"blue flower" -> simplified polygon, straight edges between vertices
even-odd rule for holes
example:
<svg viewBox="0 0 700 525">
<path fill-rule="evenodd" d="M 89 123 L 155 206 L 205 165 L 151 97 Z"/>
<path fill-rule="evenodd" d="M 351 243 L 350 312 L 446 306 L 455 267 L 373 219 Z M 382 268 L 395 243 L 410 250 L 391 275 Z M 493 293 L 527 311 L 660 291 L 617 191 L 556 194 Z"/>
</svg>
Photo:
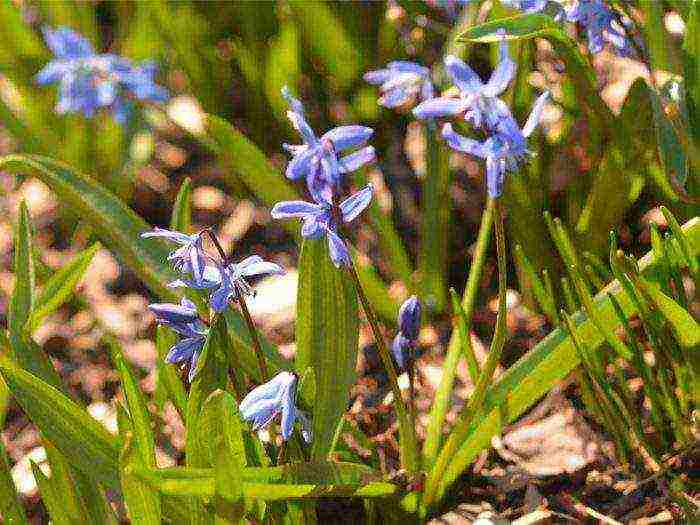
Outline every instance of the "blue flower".
<svg viewBox="0 0 700 525">
<path fill-rule="evenodd" d="M 461 115 L 476 128 L 494 129 L 501 118 L 510 116 L 510 112 L 505 103 L 496 97 L 504 92 L 515 75 L 516 65 L 509 57 L 507 41 L 503 38 L 500 45 L 500 61 L 488 82 L 484 84 L 473 70 L 465 63 L 457 57 L 451 55 L 445 56 L 444 63 L 446 68 L 460 92 L 459 98 L 447 97 L 438 97 L 421 103 L 413 111 L 414 115 L 421 120 L 450 116 Z"/>
<path fill-rule="evenodd" d="M 534 13 L 538 13 L 543 11 L 547 6 L 549 0 L 501 0 L 501 4 L 508 7 L 521 11 L 527 14 Z"/>
<path fill-rule="evenodd" d="M 132 95 L 141 100 L 162 101 L 167 100 L 168 95 L 165 89 L 154 84 L 153 77 L 155 70 L 149 63 L 135 68 L 129 60 L 113 54 L 97 54 L 88 40 L 68 28 L 51 29 L 43 28 L 45 41 L 55 56 L 35 77 L 40 85 L 59 83 L 59 99 L 55 109 L 58 114 L 73 113 L 81 113 L 90 119 L 99 108 L 109 108 L 117 121 L 123 123 L 127 120 L 130 104 L 125 96 Z"/>
<path fill-rule="evenodd" d="M 302 435 L 306 441 L 310 443 L 311 437 L 308 419 L 299 411 L 295 405 L 297 381 L 297 375 L 283 370 L 269 381 L 255 388 L 240 402 L 239 409 L 243 420 L 251 422 L 253 432 L 267 427 L 276 416 L 281 414 L 281 437 L 286 441 L 291 437 L 295 421 L 300 420 L 303 427 Z"/>
<path fill-rule="evenodd" d="M 386 68 L 367 72 L 363 77 L 366 82 L 375 85 L 380 85 L 382 95 L 378 102 L 388 108 L 399 107 L 419 98 L 423 101 L 433 98 L 433 88 L 429 69 L 415 63 L 404 61 L 394 61 L 387 64 Z"/>
<path fill-rule="evenodd" d="M 342 175 L 356 170 L 375 159 L 374 147 L 366 146 L 351 154 L 339 157 L 342 152 L 365 145 L 373 133 L 372 128 L 356 125 L 342 126 L 331 129 L 319 138 L 307 122 L 302 103 L 291 95 L 287 87 L 281 90 L 290 107 L 287 116 L 304 141 L 302 145 L 282 145 L 293 156 L 286 169 L 286 176 L 290 179 L 295 180 L 305 177 L 310 192 L 316 200 L 331 200 Z"/>
<path fill-rule="evenodd" d="M 245 278 L 258 275 L 275 274 L 284 274 L 284 269 L 277 264 L 265 261 L 260 256 L 254 255 L 246 258 L 238 263 L 232 263 L 226 266 L 219 266 L 219 278 L 214 277 L 213 280 L 218 282 L 218 289 L 211 294 L 210 300 L 212 309 L 217 312 L 221 312 L 226 309 L 231 298 L 235 298 L 253 294 L 252 290 Z"/>
<path fill-rule="evenodd" d="M 373 188 L 371 184 L 341 202 L 338 208 L 338 213 L 334 213 L 333 206 L 330 201 L 319 200 L 313 203 L 302 201 L 286 201 L 278 203 L 273 207 L 271 214 L 274 219 L 302 218 L 302 237 L 316 239 L 326 236 L 332 261 L 337 267 L 344 266 L 348 267 L 353 263 L 344 241 L 337 233 L 338 226 L 336 217 L 340 218 L 344 223 L 348 223 L 355 219 L 370 203 L 373 195 Z"/>
<path fill-rule="evenodd" d="M 549 97 L 549 92 L 544 92 L 536 101 L 525 125 L 521 130 L 516 122 L 511 118 L 504 118 L 499 121 L 493 135 L 484 142 L 479 142 L 465 137 L 455 132 L 449 122 L 443 126 L 442 134 L 451 148 L 486 160 L 487 174 L 487 186 L 489 197 L 498 198 L 502 194 L 506 171 L 515 171 L 530 155 L 526 138 L 530 136 L 539 123 L 542 111 L 545 103 Z"/>
<path fill-rule="evenodd" d="M 399 330 L 393 341 L 392 347 L 392 351 L 397 363 L 401 369 L 405 369 L 406 363 L 405 355 L 406 351 L 414 349 L 419 335 L 421 314 L 421 303 L 415 295 L 405 301 L 400 308 L 398 316 L 398 320 Z"/>
<path fill-rule="evenodd" d="M 199 318 L 196 307 L 192 302 L 184 297 L 179 305 L 170 303 L 152 304 L 148 307 L 156 316 L 157 323 L 172 329 L 183 338 L 170 349 L 164 361 L 172 364 L 181 363 L 185 366 L 189 365 L 188 379 L 191 383 L 196 374 L 198 358 L 205 342 L 208 330 Z"/>
<path fill-rule="evenodd" d="M 203 248 L 203 232 L 190 235 L 179 232 L 163 229 L 156 227 L 153 231 L 141 233 L 141 238 L 150 238 L 154 237 L 163 238 L 172 242 L 179 244 L 181 247 L 170 253 L 168 259 L 173 263 L 174 269 L 183 273 L 190 273 L 192 276 L 191 286 L 195 288 L 209 287 L 205 285 L 205 275 L 206 261 L 208 257 Z M 173 285 L 186 281 L 176 281 Z"/>
<path fill-rule="evenodd" d="M 618 55 L 625 56 L 630 55 L 630 46 L 623 27 L 619 24 L 611 9 L 601 0 L 576 0 L 574 4 L 566 8 L 566 16 L 568 21 L 580 24 L 585 29 L 587 34 L 589 51 L 594 54 L 598 53 L 603 50 L 605 43 L 610 43 Z"/>
</svg>

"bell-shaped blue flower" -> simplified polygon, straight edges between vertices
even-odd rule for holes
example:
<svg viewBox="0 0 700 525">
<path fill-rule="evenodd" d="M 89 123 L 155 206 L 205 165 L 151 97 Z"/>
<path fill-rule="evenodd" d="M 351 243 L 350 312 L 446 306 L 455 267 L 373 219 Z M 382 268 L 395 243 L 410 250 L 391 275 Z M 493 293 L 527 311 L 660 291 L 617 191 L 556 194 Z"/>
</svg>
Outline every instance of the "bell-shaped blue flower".
<svg viewBox="0 0 700 525">
<path fill-rule="evenodd" d="M 522 130 L 512 118 L 504 118 L 499 121 L 492 136 L 482 143 L 456 133 L 449 123 L 445 124 L 442 131 L 442 135 L 451 148 L 486 160 L 487 172 L 487 186 L 489 197 L 498 198 L 502 193 L 506 172 L 515 171 L 530 155 L 526 138 L 530 136 L 539 123 L 544 106 L 549 97 L 549 92 L 544 92 L 536 101 L 525 125 Z"/>
<path fill-rule="evenodd" d="M 169 254 L 168 260 L 172 262 L 174 269 L 180 272 L 191 274 L 192 278 L 193 287 L 207 287 L 203 284 L 205 281 L 205 270 L 208 257 L 203 248 L 203 232 L 190 235 L 179 232 L 156 227 L 153 231 L 141 233 L 141 238 L 162 238 L 180 245 L 180 247 Z"/>
<path fill-rule="evenodd" d="M 173 364 L 180 363 L 184 366 L 189 366 L 188 380 L 191 382 L 196 375 L 198 358 L 205 342 L 208 330 L 199 317 L 195 304 L 183 297 L 179 305 L 168 303 L 158 303 L 149 305 L 149 309 L 156 315 L 156 320 L 159 324 L 169 327 L 183 338 L 170 349 L 164 361 Z"/>
<path fill-rule="evenodd" d="M 421 309 L 421 303 L 415 295 L 410 297 L 404 302 L 400 308 L 398 316 L 398 322 L 399 330 L 392 343 L 392 352 L 397 363 L 401 369 L 405 369 L 406 365 L 406 353 L 410 350 L 414 349 L 417 341 L 420 329 Z"/>
<path fill-rule="evenodd" d="M 603 50 L 605 44 L 609 43 L 618 55 L 625 56 L 630 55 L 630 45 L 625 33 L 624 27 L 619 23 L 610 7 L 602 0 L 574 0 L 574 3 L 567 7 L 566 12 L 567 21 L 579 24 L 586 31 L 588 42 L 589 51 L 594 54 L 598 53 Z"/>
<path fill-rule="evenodd" d="M 433 98 L 433 88 L 429 68 L 407 61 L 394 61 L 387 64 L 386 68 L 367 72 L 363 77 L 365 81 L 371 84 L 380 86 L 381 96 L 378 103 L 388 108 L 400 107 L 418 99 L 425 101 Z"/>
<path fill-rule="evenodd" d="M 217 312 L 221 312 L 227 308 L 230 300 L 247 295 L 252 295 L 253 291 L 245 278 L 256 276 L 274 274 L 284 274 L 284 269 L 275 263 L 264 261 L 260 256 L 254 255 L 246 258 L 238 263 L 232 263 L 226 266 L 219 266 L 219 279 L 213 278 L 214 282 L 218 280 L 218 289 L 211 294 L 210 301 L 212 309 Z"/>
<path fill-rule="evenodd" d="M 293 180 L 305 178 L 311 195 L 317 200 L 331 200 L 342 175 L 356 170 L 375 159 L 374 147 L 365 145 L 373 133 L 371 128 L 357 125 L 341 126 L 330 130 L 318 138 L 306 119 L 302 103 L 291 95 L 287 87 L 281 91 L 290 106 L 287 115 L 293 126 L 301 135 L 303 143 L 299 145 L 282 145 L 293 156 L 286 169 L 286 176 Z M 358 151 L 341 157 L 342 152 L 361 147 Z"/>
<path fill-rule="evenodd" d="M 434 98 L 421 103 L 412 111 L 416 117 L 423 120 L 428 119 L 461 115 L 476 128 L 484 127 L 488 130 L 493 130 L 501 118 L 510 117 L 510 111 L 504 102 L 497 97 L 505 91 L 514 77 L 516 70 L 516 65 L 509 56 L 507 41 L 502 37 L 499 53 L 500 61 L 488 82 L 484 84 L 476 73 L 463 61 L 452 55 L 446 56 L 444 60 L 445 67 L 459 90 L 459 98 L 447 97 Z"/>
<path fill-rule="evenodd" d="M 329 201 L 321 200 L 313 203 L 304 201 L 286 201 L 278 203 L 274 206 L 271 212 L 272 217 L 276 219 L 285 219 L 298 218 L 302 219 L 302 236 L 306 238 L 317 239 L 325 236 L 328 243 L 330 256 L 333 262 L 337 267 L 344 266 L 349 267 L 352 263 L 352 259 L 343 239 L 337 234 L 338 224 L 333 212 L 333 206 Z M 348 223 L 355 219 L 370 203 L 373 195 L 373 188 L 371 184 L 341 202 L 338 207 L 339 217 L 344 223 Z"/>
<path fill-rule="evenodd" d="M 251 422 L 253 432 L 267 427 L 276 416 L 281 415 L 281 436 L 286 442 L 291 437 L 295 421 L 299 419 L 303 427 L 302 435 L 306 441 L 310 441 L 311 437 L 308 427 L 308 420 L 295 406 L 297 381 L 297 375 L 283 370 L 269 381 L 253 389 L 240 403 L 239 408 L 243 420 Z"/>
</svg>

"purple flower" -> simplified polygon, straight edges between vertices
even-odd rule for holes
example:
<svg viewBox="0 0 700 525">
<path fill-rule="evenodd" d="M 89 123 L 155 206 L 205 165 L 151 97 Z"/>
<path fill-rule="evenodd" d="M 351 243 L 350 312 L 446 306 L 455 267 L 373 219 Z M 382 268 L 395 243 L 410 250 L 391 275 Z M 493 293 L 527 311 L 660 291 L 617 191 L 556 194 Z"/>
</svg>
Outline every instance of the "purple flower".
<svg viewBox="0 0 700 525">
<path fill-rule="evenodd" d="M 455 132 L 449 122 L 443 126 L 442 134 L 451 148 L 486 160 L 487 174 L 487 185 L 489 196 L 495 199 L 502 194 L 504 181 L 506 172 L 513 171 L 531 155 L 528 149 L 527 139 L 539 123 L 542 111 L 545 103 L 549 97 L 549 92 L 544 92 L 536 101 L 525 125 L 521 130 L 516 122 L 512 119 L 503 118 L 498 123 L 493 135 L 484 142 L 479 142 L 465 137 Z"/>
<path fill-rule="evenodd" d="M 526 14 L 542 12 L 547 6 L 549 0 L 501 0 L 501 4 L 510 8 L 519 10 Z"/>
<path fill-rule="evenodd" d="M 351 154 L 339 157 L 342 152 L 364 146 L 374 132 L 371 128 L 357 125 L 343 126 L 333 128 L 318 138 L 306 119 L 302 103 L 291 95 L 287 87 L 281 90 L 290 107 L 286 115 L 302 138 L 304 144 L 296 145 L 283 144 L 283 147 L 293 155 L 286 169 L 286 175 L 289 179 L 296 180 L 305 177 L 309 190 L 315 200 L 331 200 L 343 174 L 354 171 L 375 159 L 374 147 L 366 146 Z"/>
<path fill-rule="evenodd" d="M 399 330 L 393 341 L 392 347 L 392 351 L 397 363 L 401 369 L 405 369 L 406 365 L 405 353 L 409 350 L 414 350 L 417 341 L 420 328 L 421 308 L 420 300 L 414 295 L 405 301 L 399 310 L 398 319 Z"/>
<path fill-rule="evenodd" d="M 355 219 L 370 203 L 373 195 L 373 188 L 370 184 L 361 190 L 340 203 L 337 214 L 333 214 L 333 206 L 330 201 L 320 200 L 313 203 L 302 201 L 286 201 L 278 203 L 274 206 L 271 212 L 272 217 L 276 219 L 283 219 L 298 218 L 302 219 L 302 237 L 316 239 L 326 236 L 329 248 L 329 252 L 332 260 L 337 267 L 344 266 L 350 266 L 352 262 L 349 252 L 343 240 L 337 233 L 338 226 L 336 217 L 346 224 Z"/>
<path fill-rule="evenodd" d="M 610 8 L 601 0 L 575 0 L 574 4 L 566 8 L 566 17 L 569 22 L 577 23 L 586 30 L 589 50 L 593 54 L 599 53 L 606 43 L 610 43 L 618 55 L 625 56 L 630 54 L 629 42 L 625 35 L 625 29 L 619 23 Z"/>
<path fill-rule="evenodd" d="M 386 68 L 367 72 L 363 77 L 366 82 L 375 85 L 380 85 L 382 95 L 378 102 L 388 108 L 399 107 L 419 98 L 423 101 L 433 98 L 433 88 L 429 69 L 414 63 L 405 61 L 394 61 L 387 64 Z"/>
<path fill-rule="evenodd" d="M 451 55 L 445 56 L 444 63 L 446 68 L 460 92 L 459 98 L 445 97 L 438 97 L 421 103 L 413 111 L 415 116 L 421 120 L 459 115 L 463 115 L 466 121 L 471 121 L 475 128 L 485 127 L 490 130 L 495 128 L 501 118 L 510 116 L 510 112 L 504 102 L 496 97 L 504 92 L 515 75 L 516 65 L 509 57 L 507 41 L 503 37 L 500 44 L 500 61 L 488 82 L 484 84 L 473 70 L 465 63 L 457 57 Z"/>
<path fill-rule="evenodd" d="M 113 54 L 97 54 L 88 40 L 68 28 L 52 29 L 47 27 L 43 29 L 46 44 L 56 56 L 35 77 L 40 85 L 59 83 L 59 99 L 55 109 L 58 114 L 73 113 L 80 113 L 89 118 L 93 117 L 96 111 L 101 108 L 109 108 L 117 122 L 124 123 L 128 118 L 130 103 L 124 96 L 130 94 L 141 100 L 164 101 L 168 98 L 167 90 L 154 84 L 153 77 L 155 70 L 152 65 L 148 64 L 135 68 L 129 60 Z"/>
<path fill-rule="evenodd" d="M 310 443 L 311 437 L 308 419 L 299 411 L 295 405 L 297 381 L 297 375 L 283 370 L 269 381 L 253 389 L 240 403 L 239 408 L 243 420 L 251 422 L 253 432 L 267 427 L 276 416 L 281 414 L 281 437 L 286 441 L 291 437 L 295 421 L 299 419 L 302 423 L 303 428 L 302 435 L 306 441 Z"/>
<path fill-rule="evenodd" d="M 183 273 L 190 273 L 192 276 L 192 287 L 196 288 L 209 287 L 202 284 L 205 282 L 205 275 L 206 261 L 208 257 L 203 248 L 203 232 L 190 235 L 179 232 L 163 229 L 156 227 L 153 231 L 141 233 L 141 238 L 149 238 L 156 237 L 165 239 L 180 245 L 181 247 L 170 253 L 167 259 L 172 262 L 175 269 Z M 176 281 L 173 285 L 186 281 Z"/>
<path fill-rule="evenodd" d="M 260 256 L 254 255 L 246 258 L 238 263 L 232 263 L 226 266 L 219 266 L 219 278 L 214 277 L 213 280 L 218 282 L 218 289 L 212 293 L 210 299 L 212 309 L 217 312 L 221 312 L 226 309 L 231 298 L 235 298 L 254 294 L 251 288 L 245 278 L 259 275 L 274 274 L 284 274 L 284 269 L 277 264 L 265 261 Z"/>
<path fill-rule="evenodd" d="M 199 318 L 196 307 L 189 299 L 183 298 L 179 305 L 167 303 L 149 305 L 149 309 L 156 315 L 157 322 L 172 329 L 183 338 L 170 349 L 164 361 L 172 364 L 181 363 L 185 366 L 189 365 L 188 379 L 191 383 L 197 372 L 197 361 L 209 331 Z"/>
</svg>

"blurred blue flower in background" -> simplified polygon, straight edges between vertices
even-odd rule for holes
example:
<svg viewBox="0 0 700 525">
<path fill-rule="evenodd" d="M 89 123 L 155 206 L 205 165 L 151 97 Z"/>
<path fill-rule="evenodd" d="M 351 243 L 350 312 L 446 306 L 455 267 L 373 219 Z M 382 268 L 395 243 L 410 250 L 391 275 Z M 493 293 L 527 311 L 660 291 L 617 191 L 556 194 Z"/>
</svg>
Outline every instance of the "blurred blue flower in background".
<svg viewBox="0 0 700 525">
<path fill-rule="evenodd" d="M 542 12 L 547 6 L 549 0 L 501 0 L 501 4 L 510 8 L 519 10 L 527 14 L 532 13 Z"/>
<path fill-rule="evenodd" d="M 429 69 L 421 65 L 406 61 L 394 61 L 387 64 L 386 68 L 367 72 L 363 77 L 366 82 L 375 85 L 380 85 L 381 95 L 378 103 L 388 108 L 393 108 L 405 105 L 416 100 L 426 101 L 433 98 L 433 88 Z"/>
<path fill-rule="evenodd" d="M 451 148 L 486 160 L 487 174 L 487 188 L 490 198 L 498 198 L 502 193 L 506 172 L 516 170 L 530 155 L 526 138 L 530 136 L 539 123 L 544 106 L 549 97 L 549 92 L 544 92 L 536 101 L 524 127 L 521 129 L 512 118 L 503 118 L 499 120 L 493 134 L 483 143 L 463 136 L 454 131 L 451 124 L 445 124 L 442 131 L 443 136 Z"/>
<path fill-rule="evenodd" d="M 218 289 L 212 293 L 210 298 L 212 309 L 217 312 L 221 312 L 227 308 L 230 299 L 254 294 L 252 290 L 245 278 L 248 277 L 271 274 L 283 274 L 285 269 L 274 263 L 265 261 L 257 255 L 247 257 L 238 263 L 231 263 L 225 266 L 219 265 L 219 278 L 214 280 L 218 282 Z"/>
<path fill-rule="evenodd" d="M 601 0 L 576 0 L 566 10 L 567 21 L 580 24 L 587 34 L 589 51 L 594 54 L 598 53 L 603 50 L 605 44 L 610 43 L 616 53 L 622 56 L 628 56 L 630 52 L 629 42 L 625 35 L 625 30 L 606 3 Z"/>
<path fill-rule="evenodd" d="M 297 375 L 283 370 L 269 381 L 253 389 L 241 402 L 239 408 L 243 420 L 251 422 L 253 432 L 267 427 L 276 416 L 281 414 L 281 437 L 286 441 L 291 437 L 295 421 L 299 418 L 303 427 L 302 435 L 308 443 L 311 439 L 308 420 L 295 406 L 297 379 Z"/>
<path fill-rule="evenodd" d="M 392 343 L 392 352 L 399 368 L 406 369 L 406 352 L 415 348 L 420 329 L 421 311 L 421 303 L 415 295 L 410 297 L 404 302 L 400 308 L 398 316 L 398 322 L 399 330 Z"/>
<path fill-rule="evenodd" d="M 339 154 L 347 150 L 364 146 L 374 132 L 371 128 L 357 125 L 335 127 L 318 138 L 306 119 L 302 103 L 292 95 L 286 86 L 281 91 L 290 108 L 286 114 L 303 139 L 303 145 L 282 145 L 293 156 L 286 169 L 286 176 L 293 181 L 305 176 L 310 193 L 315 200 L 331 201 L 342 175 L 356 170 L 375 159 L 374 147 L 368 146 L 341 158 Z"/>
<path fill-rule="evenodd" d="M 283 219 L 298 218 L 302 219 L 302 236 L 306 238 L 317 239 L 325 235 L 328 243 L 330 256 L 333 262 L 337 267 L 344 266 L 350 266 L 352 262 L 350 254 L 344 241 L 337 233 L 337 221 L 338 217 L 343 223 L 348 223 L 355 219 L 370 203 L 373 195 L 373 188 L 371 183 L 364 188 L 340 203 L 337 214 L 334 214 L 333 205 L 330 201 L 321 200 L 313 203 L 302 201 L 287 201 L 276 203 L 271 212 L 272 217 L 276 219 Z"/>
<path fill-rule="evenodd" d="M 172 262 L 175 270 L 184 273 L 188 273 L 192 275 L 192 287 L 197 288 L 207 288 L 205 272 L 208 257 L 203 248 L 203 232 L 190 235 L 179 232 L 156 227 L 153 231 L 141 233 L 141 238 L 162 238 L 181 245 L 168 256 L 168 260 Z M 176 281 L 175 284 L 187 281 Z"/>
<path fill-rule="evenodd" d="M 157 303 L 149 305 L 149 309 L 155 314 L 158 324 L 169 327 L 184 338 L 170 348 L 165 361 L 172 364 L 181 363 L 185 366 L 189 365 L 188 379 L 191 383 L 196 374 L 198 358 L 205 342 L 208 330 L 200 319 L 195 304 L 183 297 L 179 305 L 168 303 Z"/>
<path fill-rule="evenodd" d="M 447 70 L 460 92 L 459 98 L 449 97 L 441 97 L 432 99 L 419 104 L 413 111 L 415 116 L 421 120 L 450 116 L 461 115 L 476 128 L 494 129 L 499 119 L 504 116 L 510 116 L 510 111 L 505 103 L 496 97 L 506 90 L 516 71 L 516 64 L 509 58 L 507 41 L 503 38 L 500 45 L 499 56 L 499 63 L 488 81 L 485 85 L 476 73 L 463 61 L 452 55 L 445 56 L 444 62 Z"/>
<path fill-rule="evenodd" d="M 142 101 L 163 102 L 168 99 L 168 91 L 155 84 L 154 78 L 156 71 L 155 67 L 150 61 L 140 66 L 134 66 L 128 59 L 112 54 L 97 54 L 88 40 L 77 33 L 65 27 L 54 29 L 46 27 L 43 31 L 46 43 L 55 56 L 36 76 L 36 81 L 41 85 L 59 83 L 59 99 L 55 108 L 57 114 L 80 113 L 91 119 L 99 108 L 109 108 L 117 122 L 125 123 L 129 116 L 131 104 L 129 98 L 134 97 Z"/>
</svg>

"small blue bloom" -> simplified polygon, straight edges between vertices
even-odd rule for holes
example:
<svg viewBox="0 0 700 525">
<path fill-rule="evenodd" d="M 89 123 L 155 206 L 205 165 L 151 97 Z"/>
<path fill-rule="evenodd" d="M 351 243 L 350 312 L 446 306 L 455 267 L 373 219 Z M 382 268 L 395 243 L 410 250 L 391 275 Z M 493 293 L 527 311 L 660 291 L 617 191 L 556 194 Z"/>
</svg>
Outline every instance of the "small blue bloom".
<svg viewBox="0 0 700 525">
<path fill-rule="evenodd" d="M 630 53 L 629 42 L 625 35 L 625 29 L 618 22 L 611 9 L 601 0 L 575 0 L 574 4 L 566 8 L 566 17 L 569 22 L 577 23 L 586 30 L 589 50 L 593 55 L 603 50 L 605 43 L 610 43 L 617 54 L 627 57 Z"/>
<path fill-rule="evenodd" d="M 312 203 L 304 201 L 286 201 L 278 203 L 274 206 L 271 212 L 272 217 L 276 219 L 283 219 L 298 218 L 302 219 L 302 237 L 316 239 L 326 236 L 329 248 L 329 252 L 332 260 L 337 267 L 344 266 L 350 266 L 352 262 L 348 249 L 341 237 L 337 233 L 338 226 L 331 202 L 322 200 Z M 338 207 L 339 217 L 344 223 L 348 223 L 355 219 L 370 203 L 373 195 L 373 188 L 371 184 L 341 202 Z"/>
<path fill-rule="evenodd" d="M 295 405 L 297 381 L 297 375 L 283 370 L 269 381 L 253 389 L 240 403 L 239 408 L 243 420 L 251 422 L 253 432 L 267 427 L 276 416 L 281 414 L 281 436 L 286 442 L 291 437 L 295 421 L 299 419 L 302 423 L 303 428 L 302 435 L 307 442 L 311 441 L 311 436 L 308 426 L 308 419 L 299 411 Z"/>
<path fill-rule="evenodd" d="M 181 363 L 185 366 L 189 366 L 188 379 L 191 383 L 197 372 L 197 361 L 209 331 L 199 318 L 196 307 L 192 302 L 184 297 L 179 305 L 167 303 L 149 305 L 149 309 L 156 315 L 157 322 L 162 325 L 171 328 L 183 338 L 171 348 L 164 360 L 170 364 Z"/>
<path fill-rule="evenodd" d="M 421 314 L 421 303 L 415 295 L 405 301 L 400 308 L 398 318 L 399 331 L 393 341 L 392 347 L 392 351 L 397 363 L 401 369 L 405 369 L 406 365 L 405 353 L 409 350 L 414 349 L 419 335 Z"/>
<path fill-rule="evenodd" d="M 500 60 L 487 84 L 482 83 L 478 75 L 463 61 L 452 55 L 445 56 L 444 63 L 446 68 L 460 92 L 459 98 L 439 97 L 421 103 L 413 111 L 415 116 L 421 120 L 450 116 L 461 115 L 476 128 L 484 127 L 489 130 L 494 129 L 501 118 L 510 116 L 510 112 L 505 103 L 496 97 L 506 90 L 516 71 L 516 65 L 508 55 L 508 45 L 506 39 L 502 38 L 499 52 Z"/>
<path fill-rule="evenodd" d="M 549 92 L 544 92 L 536 101 L 525 125 L 521 130 L 516 122 L 511 118 L 504 118 L 499 121 L 493 135 L 484 142 L 479 142 L 465 137 L 455 132 L 449 122 L 443 126 L 442 134 L 451 148 L 486 160 L 487 174 L 487 186 L 489 197 L 498 198 L 502 194 L 506 171 L 515 171 L 530 155 L 526 138 L 530 136 L 539 123 L 544 105 L 549 97 Z"/>
<path fill-rule="evenodd" d="M 96 111 L 101 108 L 109 108 L 118 122 L 124 123 L 128 117 L 130 104 L 126 97 L 131 95 L 141 100 L 162 101 L 167 100 L 167 91 L 154 83 L 153 76 L 156 70 L 148 63 L 135 68 L 129 60 L 113 54 L 97 54 L 88 40 L 68 28 L 51 29 L 43 28 L 45 41 L 55 56 L 35 77 L 40 85 L 59 83 L 59 99 L 55 109 L 58 114 L 73 113 L 80 113 L 89 118 L 93 117 Z"/>
<path fill-rule="evenodd" d="M 208 257 L 203 248 L 203 232 L 190 235 L 156 227 L 153 231 L 141 233 L 141 238 L 151 238 L 155 237 L 165 239 L 180 245 L 181 247 L 169 254 L 168 259 L 173 263 L 174 269 L 183 273 L 190 273 L 192 276 L 192 283 L 194 288 L 208 287 L 205 284 L 205 270 Z M 176 281 L 174 284 L 184 281 Z"/>
<path fill-rule="evenodd" d="M 374 147 L 367 146 L 352 154 L 339 157 L 342 152 L 364 146 L 374 132 L 371 128 L 357 125 L 335 127 L 318 138 L 306 119 L 302 103 L 291 95 L 286 87 L 281 90 L 290 107 L 287 116 L 304 141 L 302 145 L 282 145 L 293 156 L 286 169 L 286 176 L 290 179 L 295 180 L 305 177 L 310 192 L 316 200 L 331 200 L 343 174 L 356 170 L 375 159 Z"/>
<path fill-rule="evenodd" d="M 548 0 L 501 0 L 501 4 L 510 8 L 519 10 L 526 14 L 537 13 L 544 11 L 548 4 Z"/>
<path fill-rule="evenodd" d="M 253 294 L 252 289 L 245 278 L 261 275 L 274 274 L 284 274 L 284 269 L 277 264 L 265 261 L 260 256 L 254 255 L 246 258 L 238 263 L 232 263 L 226 266 L 220 266 L 219 270 L 218 289 L 211 294 L 210 300 L 212 309 L 216 312 L 221 312 L 226 309 L 231 298 L 235 298 Z"/>
<path fill-rule="evenodd" d="M 415 63 L 404 61 L 394 61 L 387 64 L 386 68 L 367 72 L 363 77 L 366 82 L 375 85 L 380 85 L 382 95 L 378 102 L 388 108 L 399 107 L 417 99 L 424 101 L 433 98 L 433 88 L 429 69 Z"/>
</svg>

